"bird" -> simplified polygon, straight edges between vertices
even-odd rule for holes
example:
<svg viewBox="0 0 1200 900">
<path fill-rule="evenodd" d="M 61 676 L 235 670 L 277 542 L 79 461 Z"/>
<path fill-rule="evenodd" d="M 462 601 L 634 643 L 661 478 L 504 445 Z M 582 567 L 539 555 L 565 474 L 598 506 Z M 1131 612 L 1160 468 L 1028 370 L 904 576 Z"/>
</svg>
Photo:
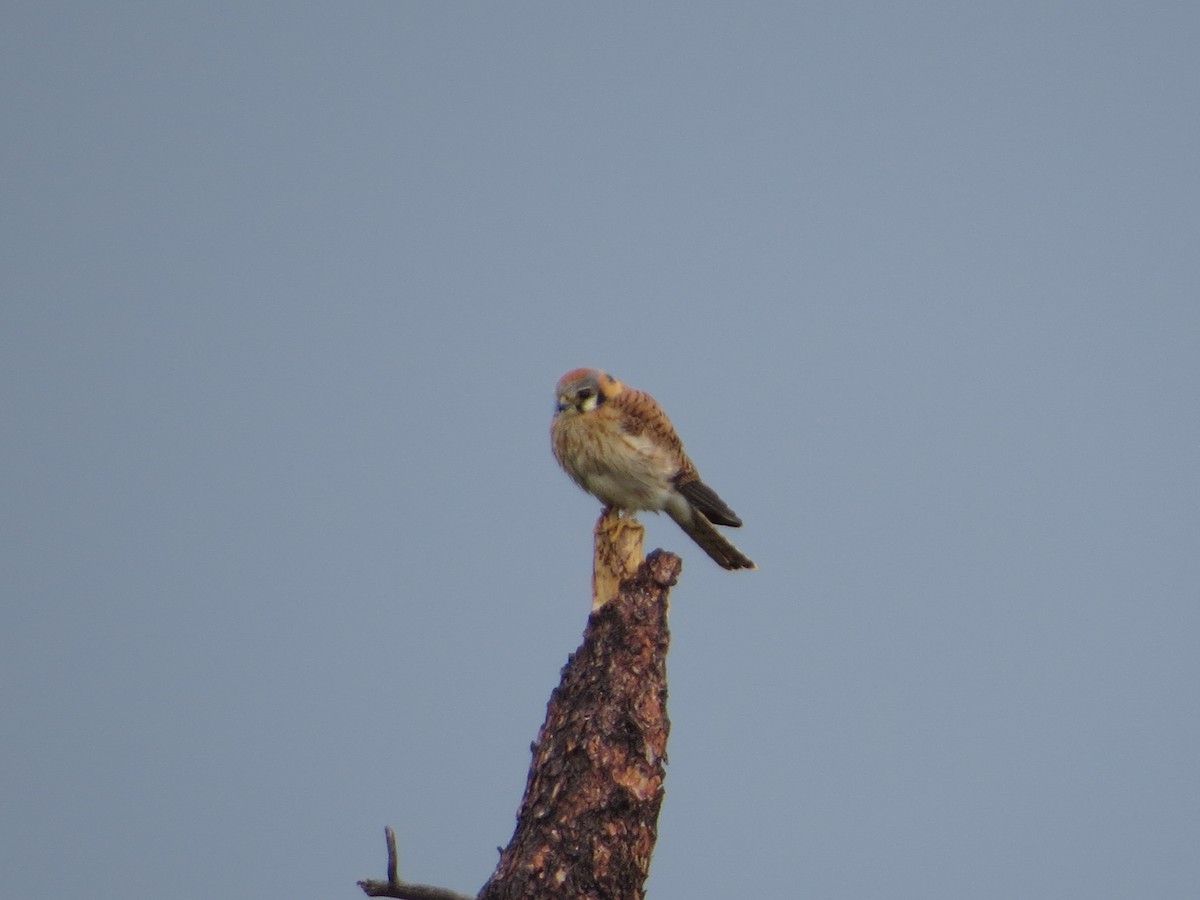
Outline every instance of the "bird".
<svg viewBox="0 0 1200 900">
<path fill-rule="evenodd" d="M 610 510 L 666 512 L 716 563 L 728 570 L 753 569 L 757 566 L 717 530 L 714 525 L 741 527 L 742 521 L 718 495 L 701 480 L 671 422 L 651 395 L 627 385 L 598 368 L 575 368 L 563 375 L 556 385 L 556 409 L 551 426 L 551 449 L 560 466 L 577 485 L 600 500 Z"/>
</svg>

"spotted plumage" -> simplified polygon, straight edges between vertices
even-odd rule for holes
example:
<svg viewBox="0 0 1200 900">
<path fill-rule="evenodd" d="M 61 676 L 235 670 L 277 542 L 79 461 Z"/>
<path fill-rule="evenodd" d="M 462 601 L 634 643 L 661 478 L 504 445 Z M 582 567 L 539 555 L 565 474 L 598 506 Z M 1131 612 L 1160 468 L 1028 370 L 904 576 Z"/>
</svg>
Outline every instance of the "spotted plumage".
<svg viewBox="0 0 1200 900">
<path fill-rule="evenodd" d="M 627 386 L 601 370 L 582 368 L 565 373 L 556 386 L 557 408 L 551 427 L 552 450 L 559 464 L 581 488 L 599 498 L 607 507 L 633 511 L 665 511 L 713 560 L 726 569 L 755 568 L 755 564 L 715 529 L 714 524 L 738 527 L 743 522 L 701 479 L 667 416 L 649 394 Z"/>
</svg>

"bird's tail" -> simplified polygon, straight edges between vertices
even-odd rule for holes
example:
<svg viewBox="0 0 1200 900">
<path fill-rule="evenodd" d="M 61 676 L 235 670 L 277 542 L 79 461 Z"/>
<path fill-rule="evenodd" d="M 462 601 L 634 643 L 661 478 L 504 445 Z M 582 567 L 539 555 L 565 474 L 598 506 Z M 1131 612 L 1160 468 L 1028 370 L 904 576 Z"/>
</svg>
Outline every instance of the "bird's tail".
<svg viewBox="0 0 1200 900">
<path fill-rule="evenodd" d="M 748 558 L 723 535 L 715 527 L 703 513 L 689 506 L 686 513 L 680 509 L 678 516 L 675 510 L 668 508 L 667 512 L 694 541 L 719 565 L 728 570 L 745 569 L 756 569 L 755 563 Z"/>
</svg>

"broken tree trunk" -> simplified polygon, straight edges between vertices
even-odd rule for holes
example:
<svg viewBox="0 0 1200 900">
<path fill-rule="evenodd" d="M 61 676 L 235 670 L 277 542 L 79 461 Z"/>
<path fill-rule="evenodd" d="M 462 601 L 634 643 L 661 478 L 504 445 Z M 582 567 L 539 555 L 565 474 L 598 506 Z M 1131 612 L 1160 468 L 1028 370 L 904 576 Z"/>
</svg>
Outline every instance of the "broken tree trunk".
<svg viewBox="0 0 1200 900">
<path fill-rule="evenodd" d="M 682 565 L 676 555 L 657 550 L 641 561 L 642 529 L 637 522 L 606 511 L 597 523 L 593 583 L 593 606 L 580 647 L 569 658 L 548 704 L 546 719 L 532 748 L 533 758 L 514 833 L 477 900 L 573 900 L 577 898 L 641 900 L 657 833 L 657 819 L 662 801 L 668 731 L 665 660 L 669 641 L 667 618 L 669 588 L 675 584 Z M 389 882 L 359 882 L 367 893 L 402 898 L 415 886 L 399 882 L 389 865 Z"/>
<path fill-rule="evenodd" d="M 669 721 L 666 714 L 667 597 L 681 570 L 678 557 L 658 550 L 640 564 L 641 525 L 610 513 L 597 522 L 595 589 L 610 583 L 606 574 L 626 566 L 632 573 L 609 598 L 597 593 L 582 643 L 563 669 L 561 682 L 550 698 L 546 718 L 533 749 L 533 758 L 515 832 L 478 900 L 562 900 L 566 898 L 605 898 L 639 900 L 643 897 L 662 798 Z"/>
</svg>

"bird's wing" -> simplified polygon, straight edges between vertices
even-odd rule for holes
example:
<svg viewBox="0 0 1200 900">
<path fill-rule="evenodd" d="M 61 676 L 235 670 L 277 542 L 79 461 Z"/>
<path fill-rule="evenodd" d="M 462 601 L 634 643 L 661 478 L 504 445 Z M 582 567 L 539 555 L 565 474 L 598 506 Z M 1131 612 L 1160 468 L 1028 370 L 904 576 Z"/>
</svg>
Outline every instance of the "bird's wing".
<svg viewBox="0 0 1200 900">
<path fill-rule="evenodd" d="M 681 494 L 713 523 L 736 527 L 742 525 L 742 521 L 714 491 L 700 480 L 697 470 L 684 450 L 682 442 L 668 418 L 654 399 L 643 391 L 626 387 L 610 401 L 620 411 L 622 426 L 629 435 L 648 438 L 657 448 L 671 455 L 678 467 L 671 479 Z"/>
<path fill-rule="evenodd" d="M 680 476 L 685 472 L 694 477 L 695 471 L 683 448 L 682 443 L 669 420 L 656 401 L 648 394 L 639 390 L 626 387 L 609 401 L 620 414 L 621 427 L 631 436 L 648 438 L 659 450 L 672 456 L 678 461 Z"/>
<path fill-rule="evenodd" d="M 697 478 L 689 481 L 677 480 L 676 486 L 680 493 L 698 510 L 713 523 L 733 527 L 740 527 L 743 523 L 730 507 L 708 486 Z"/>
</svg>

